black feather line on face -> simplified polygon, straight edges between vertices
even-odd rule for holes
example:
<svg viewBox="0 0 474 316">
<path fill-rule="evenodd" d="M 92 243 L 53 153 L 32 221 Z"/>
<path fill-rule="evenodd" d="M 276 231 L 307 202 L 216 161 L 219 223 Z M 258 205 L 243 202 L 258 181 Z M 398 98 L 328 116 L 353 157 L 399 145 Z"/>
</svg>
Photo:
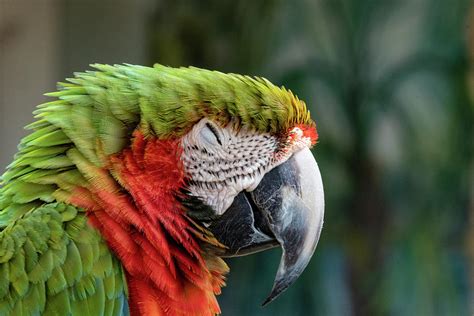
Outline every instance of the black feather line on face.
<svg viewBox="0 0 474 316">
<path fill-rule="evenodd" d="M 177 201 L 182 205 L 185 211 L 187 216 L 194 220 L 198 221 L 202 223 L 209 223 L 215 220 L 219 217 L 214 209 L 210 206 L 205 203 L 201 198 L 194 196 L 186 189 L 181 189 L 179 194 L 176 197 Z"/>
</svg>

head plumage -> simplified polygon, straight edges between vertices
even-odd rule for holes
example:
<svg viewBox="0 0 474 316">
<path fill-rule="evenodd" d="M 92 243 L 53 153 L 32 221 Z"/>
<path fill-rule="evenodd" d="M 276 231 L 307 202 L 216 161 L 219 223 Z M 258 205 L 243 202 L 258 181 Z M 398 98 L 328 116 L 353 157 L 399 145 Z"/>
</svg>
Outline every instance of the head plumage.
<svg viewBox="0 0 474 316">
<path fill-rule="evenodd" d="M 88 103 L 87 100 L 81 100 L 81 95 L 96 103 L 95 107 L 102 107 L 102 112 L 113 115 L 116 119 L 124 121 L 139 119 L 142 128 L 160 138 L 184 135 L 196 122 L 205 117 L 224 125 L 233 121 L 240 126 L 264 132 L 277 133 L 297 124 L 314 125 L 304 102 L 298 99 L 291 91 L 276 86 L 263 78 L 224 73 L 196 68 L 172 68 L 156 64 L 153 68 L 133 65 L 107 65 L 95 64 L 91 66 L 99 70 L 83 73 L 76 73 L 75 78 L 67 80 L 71 83 L 61 85 L 63 90 L 53 95 L 71 102 Z M 138 110 L 141 117 L 122 117 L 127 111 L 135 114 Z M 136 109 L 132 109 L 134 102 Z"/>
</svg>

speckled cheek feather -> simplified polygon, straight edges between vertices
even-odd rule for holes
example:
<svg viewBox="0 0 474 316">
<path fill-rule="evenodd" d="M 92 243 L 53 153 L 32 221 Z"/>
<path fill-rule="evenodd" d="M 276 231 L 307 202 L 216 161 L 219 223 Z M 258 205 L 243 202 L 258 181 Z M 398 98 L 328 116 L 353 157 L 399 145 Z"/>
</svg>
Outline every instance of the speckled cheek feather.
<svg viewBox="0 0 474 316">
<path fill-rule="evenodd" d="M 205 117 L 191 131 L 183 137 L 182 142 L 183 153 L 181 158 L 188 182 L 188 190 L 190 194 L 200 199 L 214 210 L 217 216 L 223 214 L 238 193 L 244 190 L 251 191 L 256 187 L 267 172 L 285 161 L 295 152 L 305 147 L 310 147 L 317 139 L 314 128 L 307 128 L 303 126 L 296 126 L 292 128 L 284 135 L 276 135 L 258 132 L 244 128 L 238 129 L 235 124 L 229 124 L 225 127 L 221 127 Z"/>
</svg>

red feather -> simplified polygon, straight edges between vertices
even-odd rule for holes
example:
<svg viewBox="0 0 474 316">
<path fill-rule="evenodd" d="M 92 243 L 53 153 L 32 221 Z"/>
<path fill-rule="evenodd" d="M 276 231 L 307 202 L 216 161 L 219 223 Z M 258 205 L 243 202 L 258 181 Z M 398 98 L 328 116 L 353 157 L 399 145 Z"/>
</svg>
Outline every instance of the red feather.
<svg viewBox="0 0 474 316">
<path fill-rule="evenodd" d="M 220 293 L 220 287 L 224 285 L 224 277 L 221 271 L 210 271 L 207 267 L 197 240 L 194 224 L 187 217 L 175 197 L 183 186 L 185 176 L 180 158 L 181 150 L 179 140 L 167 140 L 147 139 L 136 130 L 131 146 L 110 158 L 109 172 L 104 173 L 102 169 L 98 176 L 100 181 L 91 181 L 89 188 L 77 188 L 70 202 L 87 209 L 91 224 L 97 228 L 122 263 L 126 273 L 129 292 L 129 307 L 132 315 L 213 315 L 221 312 L 214 294 Z M 120 186 L 112 179 L 111 172 Z"/>
</svg>

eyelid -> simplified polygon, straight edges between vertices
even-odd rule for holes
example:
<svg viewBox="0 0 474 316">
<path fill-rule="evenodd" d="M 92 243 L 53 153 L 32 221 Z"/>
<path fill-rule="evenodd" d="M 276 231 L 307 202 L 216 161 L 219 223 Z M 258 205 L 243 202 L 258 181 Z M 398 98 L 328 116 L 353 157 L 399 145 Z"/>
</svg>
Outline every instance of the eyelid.
<svg viewBox="0 0 474 316">
<path fill-rule="evenodd" d="M 217 130 L 216 127 L 211 124 L 207 122 L 206 125 L 209 129 L 214 135 L 216 139 L 220 146 L 221 145 L 222 147 L 222 143 Z"/>
</svg>

